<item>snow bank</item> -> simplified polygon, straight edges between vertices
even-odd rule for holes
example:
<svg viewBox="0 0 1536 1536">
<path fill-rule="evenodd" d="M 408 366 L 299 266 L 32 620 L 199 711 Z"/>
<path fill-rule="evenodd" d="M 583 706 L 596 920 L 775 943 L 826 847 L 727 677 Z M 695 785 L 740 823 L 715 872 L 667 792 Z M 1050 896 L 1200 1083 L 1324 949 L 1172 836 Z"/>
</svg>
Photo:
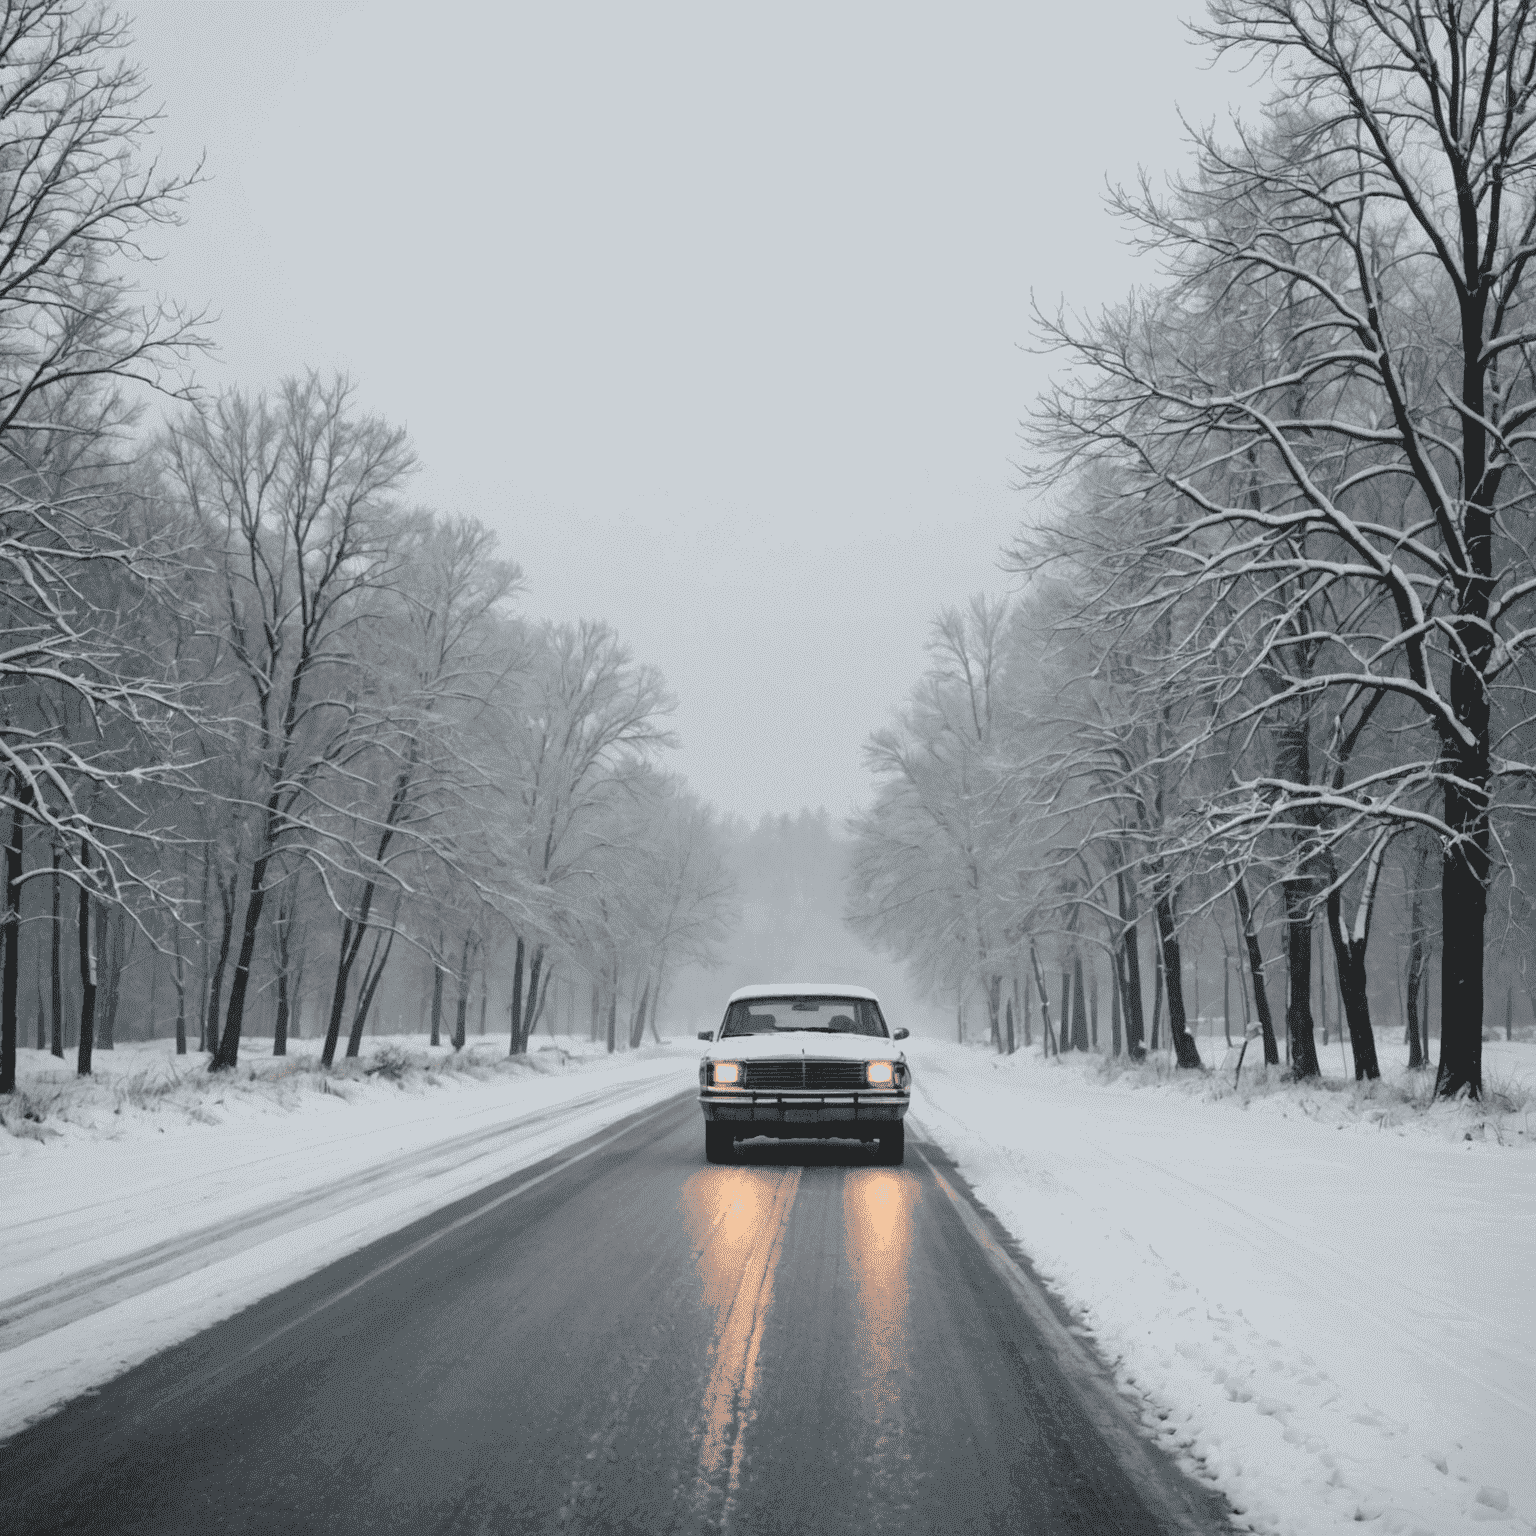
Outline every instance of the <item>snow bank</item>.
<svg viewBox="0 0 1536 1536">
<path fill-rule="evenodd" d="M 199 1057 L 174 1058 L 163 1041 L 97 1055 L 97 1076 L 85 1084 L 44 1053 L 21 1051 L 21 1094 L 5 1111 L 9 1135 L 0 1134 L 0 1224 L 5 1230 L 5 1262 L 0 1274 L 0 1438 L 155 1353 L 409 1222 L 691 1087 L 698 1051 L 691 1040 L 608 1057 L 574 1041 L 548 1042 L 525 1063 L 507 1063 L 504 1046 L 479 1041 L 459 1057 L 399 1038 L 367 1042 L 362 1059 L 333 1074 L 322 1073 L 307 1041 L 285 1060 L 253 1053 L 238 1073 L 209 1077 Z"/>
<path fill-rule="evenodd" d="M 912 1119 L 946 1150 L 1095 1341 L 1151 1427 L 1191 1468 L 1223 1489 L 1250 1529 L 1296 1536 L 1357 1529 L 1439 1536 L 1484 1529 L 1536 1530 L 1536 1326 L 1531 1309 L 1536 1262 L 1536 1155 L 1530 1140 L 1536 1046 L 1485 1045 L 1491 1103 L 1424 1106 L 1424 1088 L 1408 1073 L 1366 1091 L 1337 1081 L 1301 1088 L 1244 1067 L 1242 1088 L 1216 1073 L 1171 1077 L 1162 1065 L 1118 1071 L 1096 1057 L 993 1056 L 984 1049 L 913 1041 L 916 1088 Z"/>
<path fill-rule="evenodd" d="M 0 1103 L 0 1129 L 17 1138 L 49 1144 L 173 1133 L 186 1127 L 251 1123 L 270 1115 L 333 1110 L 346 1103 L 398 1104 L 400 1090 L 413 1095 L 430 1088 L 462 1089 L 475 1083 L 508 1082 L 606 1067 L 629 1056 L 609 1057 L 603 1047 L 575 1037 L 535 1037 L 529 1055 L 509 1058 L 505 1038 L 472 1036 L 463 1052 L 429 1045 L 427 1034 L 365 1039 L 359 1059 L 338 1058 L 330 1070 L 320 1068 L 318 1040 L 292 1041 L 286 1057 L 273 1058 L 270 1039 L 246 1036 L 236 1071 L 210 1075 L 207 1054 L 194 1051 L 177 1058 L 171 1039 L 129 1043 L 95 1053 L 91 1077 L 77 1077 L 73 1049 L 62 1060 L 35 1048 L 18 1050 L 18 1092 Z M 14 1150 L 0 1134 L 0 1161 Z M 332 1102 L 317 1105 L 315 1095 Z"/>
</svg>

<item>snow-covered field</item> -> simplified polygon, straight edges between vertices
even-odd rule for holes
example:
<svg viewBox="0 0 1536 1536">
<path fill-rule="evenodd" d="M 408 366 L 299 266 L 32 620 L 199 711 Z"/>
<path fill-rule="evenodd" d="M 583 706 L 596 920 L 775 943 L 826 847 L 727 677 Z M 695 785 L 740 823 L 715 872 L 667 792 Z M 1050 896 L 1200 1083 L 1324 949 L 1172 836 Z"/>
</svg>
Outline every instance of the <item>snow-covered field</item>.
<svg viewBox="0 0 1536 1536">
<path fill-rule="evenodd" d="M 1165 1064 L 1117 1072 L 1099 1057 L 994 1056 L 984 1048 L 913 1041 L 915 1126 L 941 1144 L 1096 1342 L 1154 1429 L 1224 1491 L 1252 1529 L 1301 1535 L 1352 1529 L 1439 1536 L 1486 1529 L 1536 1530 L 1536 1044 L 1485 1044 L 1486 1104 L 1424 1106 L 1425 1086 L 1395 1069 L 1372 1091 L 1335 1080 L 1307 1089 L 1253 1076 L 1252 1052 L 1235 1094 L 1230 1071 L 1171 1079 Z M 1384 1061 L 1401 1049 L 1382 1035 Z"/>
<path fill-rule="evenodd" d="M 202 1056 L 175 1057 L 163 1040 L 97 1054 L 93 1079 L 76 1081 L 71 1064 L 29 1049 L 19 1053 L 19 1092 L 0 1115 L 0 1232 L 0 1437 L 190 1335 L 446 1203 L 542 1159 L 693 1084 L 698 1050 L 691 1040 L 609 1057 L 576 1040 L 538 1041 L 529 1060 L 509 1063 L 504 1042 L 475 1040 L 460 1057 L 406 1036 L 367 1041 L 360 1061 L 334 1074 L 319 1073 L 313 1043 L 298 1041 L 289 1057 L 275 1061 L 257 1040 L 238 1072 L 209 1079 Z"/>
</svg>

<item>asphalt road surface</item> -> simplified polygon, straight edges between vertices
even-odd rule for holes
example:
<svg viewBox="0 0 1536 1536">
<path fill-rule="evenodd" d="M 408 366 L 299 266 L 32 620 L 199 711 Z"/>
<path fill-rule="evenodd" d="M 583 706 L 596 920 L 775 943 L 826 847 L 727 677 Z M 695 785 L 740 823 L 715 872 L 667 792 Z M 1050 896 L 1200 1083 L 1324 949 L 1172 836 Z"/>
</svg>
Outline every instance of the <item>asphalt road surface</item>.
<svg viewBox="0 0 1536 1536">
<path fill-rule="evenodd" d="M 702 1122 L 692 1098 L 672 1102 L 423 1220 L 165 1353 L 0 1447 L 0 1526 L 9 1536 L 60 1531 L 200 1536 L 215 1532 L 612 1533 L 1126 1533 L 1221 1529 L 1220 1512 L 1149 1448 L 1129 1454 L 1094 1402 L 977 1239 L 980 1219 L 910 1142 L 905 1168 L 879 1168 L 857 1144 L 753 1143 L 733 1166 L 704 1164 Z"/>
</svg>

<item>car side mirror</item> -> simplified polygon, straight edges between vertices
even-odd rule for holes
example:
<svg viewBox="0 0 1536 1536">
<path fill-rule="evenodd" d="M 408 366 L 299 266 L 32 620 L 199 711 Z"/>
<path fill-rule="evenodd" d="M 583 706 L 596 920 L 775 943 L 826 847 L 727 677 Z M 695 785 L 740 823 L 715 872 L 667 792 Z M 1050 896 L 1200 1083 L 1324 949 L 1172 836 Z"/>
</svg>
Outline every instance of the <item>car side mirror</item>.
<svg viewBox="0 0 1536 1536">
<path fill-rule="evenodd" d="M 896 1029 L 892 1038 L 898 1041 L 908 1038 L 910 1032 L 906 1027 Z"/>
<path fill-rule="evenodd" d="M 714 1034 L 713 1030 L 698 1031 L 698 1038 L 703 1041 L 712 1041 Z"/>
</svg>

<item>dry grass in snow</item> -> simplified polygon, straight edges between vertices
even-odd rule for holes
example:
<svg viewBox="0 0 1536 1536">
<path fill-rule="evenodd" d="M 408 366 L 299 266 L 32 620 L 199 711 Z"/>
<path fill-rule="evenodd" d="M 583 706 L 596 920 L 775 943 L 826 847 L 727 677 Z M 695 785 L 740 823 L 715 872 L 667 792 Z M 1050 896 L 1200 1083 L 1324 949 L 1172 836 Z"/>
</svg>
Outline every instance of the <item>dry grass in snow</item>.
<svg viewBox="0 0 1536 1536">
<path fill-rule="evenodd" d="M 360 1057 L 320 1066 L 320 1041 L 292 1041 L 287 1057 L 272 1057 L 270 1039 L 247 1038 L 237 1070 L 210 1074 L 205 1052 L 177 1057 L 171 1040 L 127 1043 L 95 1054 L 91 1077 L 77 1077 L 72 1050 L 61 1060 L 35 1048 L 18 1051 L 18 1092 L 0 1102 L 0 1128 L 13 1138 L 46 1144 L 162 1132 L 188 1126 L 210 1126 L 319 1107 L 316 1097 L 351 1104 L 499 1082 L 512 1083 L 585 1071 L 616 1062 L 602 1047 L 574 1037 L 534 1037 L 528 1056 L 509 1057 L 505 1038 L 476 1036 L 457 1054 L 450 1046 L 430 1047 L 427 1035 L 365 1039 Z M 658 1057 L 672 1048 L 652 1045 L 616 1059 Z M 0 1135 L 0 1153 L 9 1138 Z"/>
<path fill-rule="evenodd" d="M 1406 1051 L 1396 1036 L 1378 1032 L 1377 1048 L 1383 1076 L 1375 1081 L 1356 1081 L 1334 1042 L 1321 1077 L 1298 1083 L 1284 1066 L 1264 1067 L 1260 1041 L 1251 1042 L 1238 1070 L 1239 1048 L 1227 1049 L 1224 1042 L 1200 1041 L 1205 1070 L 1181 1072 L 1163 1052 L 1135 1064 L 1124 1057 L 1070 1054 L 1048 1064 L 1059 1070 L 1078 1071 L 1116 1091 L 1161 1089 L 1199 1100 L 1229 1105 L 1260 1115 L 1296 1116 L 1341 1129 L 1421 1134 L 1452 1141 L 1489 1141 L 1508 1146 L 1532 1146 L 1536 1125 L 1536 1050 L 1527 1042 L 1484 1041 L 1484 1092 L 1480 1101 L 1447 1101 L 1434 1097 L 1434 1069 L 1411 1071 L 1398 1062 Z"/>
</svg>

